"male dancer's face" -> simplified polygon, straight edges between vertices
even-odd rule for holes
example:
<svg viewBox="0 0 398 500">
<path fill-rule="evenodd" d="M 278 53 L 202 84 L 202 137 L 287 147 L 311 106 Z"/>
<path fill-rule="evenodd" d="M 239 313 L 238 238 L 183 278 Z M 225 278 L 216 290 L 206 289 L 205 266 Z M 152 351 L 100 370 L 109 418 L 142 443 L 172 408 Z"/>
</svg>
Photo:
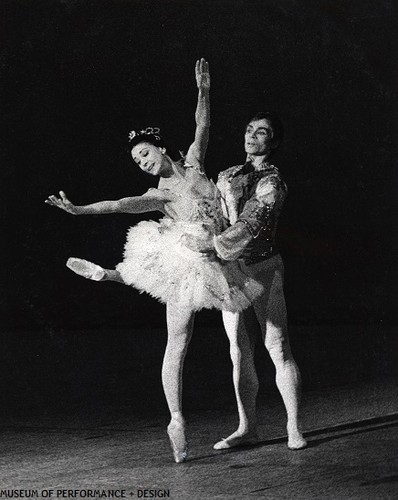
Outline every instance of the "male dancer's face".
<svg viewBox="0 0 398 500">
<path fill-rule="evenodd" d="M 272 149 L 275 147 L 273 143 L 273 131 L 269 120 L 264 118 L 259 120 L 252 121 L 247 125 L 244 138 L 245 152 L 250 155 L 255 156 L 268 156 Z"/>
</svg>

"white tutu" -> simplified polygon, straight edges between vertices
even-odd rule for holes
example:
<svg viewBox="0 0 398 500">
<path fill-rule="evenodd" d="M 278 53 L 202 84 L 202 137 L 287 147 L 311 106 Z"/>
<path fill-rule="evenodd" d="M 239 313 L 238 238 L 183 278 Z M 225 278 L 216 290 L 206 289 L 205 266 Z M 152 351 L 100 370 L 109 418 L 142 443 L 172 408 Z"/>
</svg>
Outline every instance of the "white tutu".
<svg viewBox="0 0 398 500">
<path fill-rule="evenodd" d="M 124 261 L 116 266 L 125 283 L 133 286 L 141 292 L 146 292 L 164 303 L 171 301 L 194 310 L 209 308 L 238 312 L 250 306 L 255 298 L 263 292 L 263 286 L 242 272 L 237 262 L 222 262 L 211 252 L 207 253 L 188 249 L 183 243 L 185 234 L 192 236 L 198 243 L 198 249 L 211 239 L 212 235 L 207 226 L 199 223 L 183 222 L 168 222 L 164 220 L 159 223 L 152 221 L 144 221 L 129 229 L 124 255 Z"/>
</svg>

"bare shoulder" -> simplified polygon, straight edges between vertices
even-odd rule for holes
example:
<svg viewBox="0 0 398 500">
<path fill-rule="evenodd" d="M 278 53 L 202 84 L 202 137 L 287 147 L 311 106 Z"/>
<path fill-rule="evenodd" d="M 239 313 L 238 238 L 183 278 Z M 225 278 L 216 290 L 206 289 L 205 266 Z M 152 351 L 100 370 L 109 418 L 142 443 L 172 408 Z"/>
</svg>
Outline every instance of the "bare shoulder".
<svg viewBox="0 0 398 500">
<path fill-rule="evenodd" d="M 201 161 L 201 156 L 199 152 L 195 143 L 193 143 L 189 148 L 189 149 L 183 163 L 184 167 L 187 168 L 191 167 L 199 171 L 204 173 L 204 167 L 202 159 Z"/>
</svg>

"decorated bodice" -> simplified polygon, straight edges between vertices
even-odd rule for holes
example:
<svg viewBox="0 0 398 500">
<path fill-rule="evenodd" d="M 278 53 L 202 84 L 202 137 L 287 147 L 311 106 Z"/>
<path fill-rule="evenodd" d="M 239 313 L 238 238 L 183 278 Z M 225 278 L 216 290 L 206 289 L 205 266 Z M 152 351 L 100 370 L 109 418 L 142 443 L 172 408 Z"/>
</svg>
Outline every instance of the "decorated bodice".
<svg viewBox="0 0 398 500">
<path fill-rule="evenodd" d="M 175 195 L 174 200 L 167 203 L 165 207 L 165 214 L 176 222 L 189 224 L 200 225 L 207 230 L 217 235 L 222 229 L 223 220 L 221 202 L 219 191 L 213 181 L 209 180 L 202 171 L 192 166 L 186 164 L 181 166 L 177 164 L 175 168 L 175 174 L 172 179 L 161 179 L 159 185 L 159 189 L 168 189 Z"/>
</svg>

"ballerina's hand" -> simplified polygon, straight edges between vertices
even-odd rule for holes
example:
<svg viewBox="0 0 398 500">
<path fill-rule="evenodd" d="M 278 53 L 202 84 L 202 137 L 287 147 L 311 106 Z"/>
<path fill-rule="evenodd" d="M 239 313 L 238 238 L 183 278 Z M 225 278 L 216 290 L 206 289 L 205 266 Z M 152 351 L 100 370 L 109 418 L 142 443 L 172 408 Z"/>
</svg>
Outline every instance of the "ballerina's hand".
<svg viewBox="0 0 398 500">
<path fill-rule="evenodd" d="M 196 62 L 195 71 L 197 86 L 199 90 L 210 90 L 210 82 L 209 63 L 204 59 L 202 58 Z"/>
<path fill-rule="evenodd" d="M 75 215 L 79 215 L 79 207 L 76 206 L 72 203 L 68 199 L 63 191 L 60 191 L 59 194 L 60 194 L 60 198 L 58 198 L 54 195 L 50 195 L 46 201 L 44 202 L 52 206 L 57 207 L 71 214 Z"/>
</svg>

